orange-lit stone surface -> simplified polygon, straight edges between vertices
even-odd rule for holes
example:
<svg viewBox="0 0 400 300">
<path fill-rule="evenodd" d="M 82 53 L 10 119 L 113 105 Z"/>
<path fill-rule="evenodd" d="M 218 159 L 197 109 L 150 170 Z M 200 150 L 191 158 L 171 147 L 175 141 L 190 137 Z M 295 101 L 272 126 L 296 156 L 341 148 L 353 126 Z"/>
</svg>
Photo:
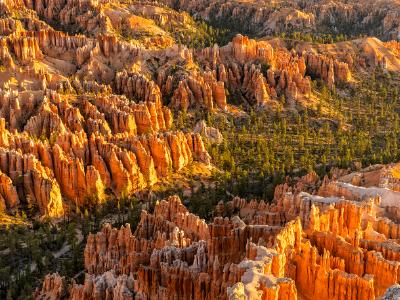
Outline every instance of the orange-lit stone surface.
<svg viewBox="0 0 400 300">
<path fill-rule="evenodd" d="M 85 259 L 86 279 L 83 285 L 63 285 L 70 299 L 93 299 L 95 290 L 99 290 L 100 299 L 108 299 L 107 293 L 113 294 L 115 299 L 231 299 L 378 299 L 386 294 L 394 295 L 400 279 L 400 248 L 398 241 L 400 230 L 392 211 L 398 207 L 400 193 L 379 187 L 379 182 L 385 182 L 386 175 L 398 166 L 392 165 L 372 168 L 338 177 L 334 174 L 322 180 L 315 174 L 311 173 L 290 184 L 286 183 L 277 187 L 274 201 L 270 204 L 237 198 L 216 207 L 214 221 L 208 224 L 189 212 L 176 195 L 156 203 L 154 213 L 142 212 L 140 222 L 134 233 L 128 225 L 118 229 L 106 224 L 100 233 L 89 235 L 84 255 Z M 60 287 L 54 283 L 62 281 L 57 274 L 46 277 L 42 290 L 37 292 L 38 299 L 57 293 Z M 345 182 L 356 176 L 376 180 L 377 187 L 356 186 Z M 127 298 L 119 298 L 122 287 Z M 391 194 L 378 193 L 381 188 Z M 359 193 L 359 189 L 363 190 L 363 197 Z"/>
</svg>

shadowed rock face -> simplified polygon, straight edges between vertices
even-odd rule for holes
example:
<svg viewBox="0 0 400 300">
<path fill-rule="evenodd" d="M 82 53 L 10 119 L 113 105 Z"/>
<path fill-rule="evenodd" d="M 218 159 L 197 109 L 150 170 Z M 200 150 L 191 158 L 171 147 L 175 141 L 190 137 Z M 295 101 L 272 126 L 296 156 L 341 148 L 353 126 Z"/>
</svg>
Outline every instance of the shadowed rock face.
<svg viewBox="0 0 400 300">
<path fill-rule="evenodd" d="M 361 188 L 370 193 L 377 188 L 357 186 L 348 183 L 348 192 L 344 198 L 342 192 L 326 187 L 343 184 L 357 176 L 368 178 L 372 170 L 362 170 L 361 173 L 347 175 L 339 178 L 334 175 L 321 181 L 315 173 L 308 174 L 292 185 L 286 183 L 277 187 L 274 200 L 271 204 L 237 198 L 225 204 L 221 202 L 216 208 L 214 221 L 208 224 L 186 210 L 177 195 L 156 203 L 153 215 L 143 211 L 139 225 L 133 234 L 128 224 L 118 230 L 106 224 L 100 233 L 89 235 L 84 255 L 87 275 L 83 285 L 60 285 L 62 278 L 56 274 L 47 276 L 41 291 L 37 291 L 36 298 L 41 299 L 55 296 L 61 289 L 72 299 L 94 299 L 94 295 L 102 295 L 97 299 L 109 299 L 107 295 L 113 295 L 112 299 L 169 299 L 177 297 L 181 299 L 269 299 L 375 299 L 384 295 L 394 295 L 399 281 L 400 255 L 398 217 L 393 217 L 392 211 L 400 208 L 400 202 L 388 202 L 378 194 L 373 197 L 361 197 L 353 191 Z M 374 177 L 378 186 L 388 181 L 395 182 L 390 171 L 393 166 L 381 167 L 378 177 Z M 393 191 L 391 197 L 400 198 L 399 192 Z M 120 294 L 122 286 L 125 292 L 124 298 Z"/>
<path fill-rule="evenodd" d="M 205 19 L 215 21 L 221 24 L 232 24 L 237 31 L 248 32 L 260 36 L 271 35 L 296 31 L 304 33 L 337 33 L 373 35 L 385 39 L 398 39 L 400 32 L 400 22 L 398 18 L 400 11 L 400 3 L 396 1 L 384 0 L 375 1 L 371 0 L 353 1 L 295 1 L 291 0 L 282 2 L 274 1 L 240 1 L 202 0 L 198 1 L 182 0 L 163 0 L 159 1 L 177 9 L 184 10 L 200 16 Z"/>
<path fill-rule="evenodd" d="M 169 9 L 164 5 L 199 16 L 204 19 L 217 22 L 223 25 L 231 25 L 237 30 L 263 36 L 295 31 L 306 33 L 351 33 L 355 35 L 373 35 L 383 39 L 397 39 L 399 35 L 399 22 L 400 5 L 398 1 L 388 0 L 365 0 L 353 2 L 339 0 L 327 2 L 323 1 L 295 1 L 291 0 L 283 2 L 259 1 L 242 1 L 202 0 L 198 1 L 182 0 L 175 1 L 169 0 L 124 3 L 120 1 L 84 1 L 80 0 L 68 1 L 25 1 L 21 0 L 15 1 L 7 0 L 2 2 L 3 14 L 11 14 L 12 10 L 26 8 L 34 11 L 43 20 L 49 23 L 57 19 L 58 26 L 82 32 L 88 35 L 119 33 L 135 33 L 135 26 L 139 27 L 142 33 L 149 36 L 144 42 L 170 45 L 173 41 L 166 31 L 167 26 L 177 25 L 185 28 L 190 26 L 189 15 Z M 11 23 L 3 28 L 10 30 L 16 28 L 16 24 Z"/>
</svg>

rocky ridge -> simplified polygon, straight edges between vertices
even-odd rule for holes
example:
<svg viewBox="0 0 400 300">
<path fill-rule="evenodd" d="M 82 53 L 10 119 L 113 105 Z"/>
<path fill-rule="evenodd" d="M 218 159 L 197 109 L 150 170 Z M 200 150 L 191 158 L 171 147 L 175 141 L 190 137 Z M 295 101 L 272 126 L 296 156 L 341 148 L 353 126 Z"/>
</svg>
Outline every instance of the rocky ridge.
<svg viewBox="0 0 400 300">
<path fill-rule="evenodd" d="M 270 41 L 254 40 L 239 34 L 227 45 L 195 50 L 177 44 L 164 46 L 155 40 L 149 44 L 124 41 L 112 32 L 119 28 L 113 24 L 116 15 L 128 7 L 116 1 L 73 1 L 6 1 L 0 25 L 1 35 L 0 42 L 1 74 L 0 78 L 1 174 L 1 208 L 10 212 L 23 205 L 36 206 L 42 215 L 58 217 L 64 214 L 66 203 L 77 205 L 102 202 L 110 192 L 118 197 L 124 196 L 153 185 L 172 171 L 178 172 L 193 160 L 211 163 L 200 134 L 173 131 L 173 110 L 188 110 L 198 108 L 229 113 L 236 109 L 228 102 L 231 94 L 246 106 L 266 108 L 275 106 L 282 97 L 290 108 L 312 104 L 313 95 L 310 76 L 322 79 L 332 88 L 337 84 L 350 84 L 353 78 L 354 65 L 342 57 L 337 59 L 311 49 L 288 50 Z M 129 5 L 129 16 L 136 14 L 149 17 L 161 24 L 184 22 L 185 16 L 173 13 L 169 8 L 148 3 Z M 396 56 L 397 45 L 393 42 L 387 45 Z M 69 33 L 56 30 L 52 26 L 61 29 L 70 28 Z M 74 36 L 74 28 L 85 34 Z M 21 15 L 16 19 L 15 11 L 21 9 Z M 212 134 L 205 129 L 200 131 L 203 135 Z M 60 24 L 53 23 L 58 17 Z M 160 10 L 168 13 L 159 15 Z"/>
<path fill-rule="evenodd" d="M 28 204 L 39 208 L 40 214 L 55 217 L 63 216 L 65 203 L 80 205 L 101 202 L 106 198 L 106 191 L 110 190 L 117 196 L 128 195 L 152 185 L 172 172 L 177 172 L 195 160 L 210 164 L 210 159 L 199 134 L 171 131 L 172 117 L 170 110 L 162 106 L 160 102 L 144 102 L 136 103 L 120 96 L 85 96 L 72 100 L 54 91 L 47 90 L 41 93 L 26 92 L 22 93 L 5 91 L 1 91 L 2 105 L 0 112 L 1 137 L 0 142 L 0 163 L 2 187 L 1 194 L 1 207 L 11 211 L 20 204 Z"/>
<path fill-rule="evenodd" d="M 117 229 L 107 225 L 98 233 L 89 236 L 85 250 L 85 266 L 87 274 L 83 285 L 74 284 L 63 287 L 70 299 L 93 299 L 94 295 L 100 299 L 152 299 L 160 298 L 205 299 L 295 299 L 299 298 L 308 299 L 375 299 L 381 296 L 394 294 L 399 280 L 399 233 L 398 219 L 392 212 L 398 209 L 399 193 L 392 190 L 390 195 L 375 192 L 393 167 L 380 167 L 338 177 L 339 171 L 321 181 L 315 173 L 311 173 L 295 182 L 282 184 L 276 188 L 274 201 L 270 204 L 238 198 L 226 203 L 219 203 L 215 210 L 216 218 L 208 224 L 186 210 L 177 195 L 156 203 L 153 215 L 143 210 L 139 224 L 133 234 L 129 225 Z M 62 278 L 57 274 L 46 277 L 41 291 L 37 290 L 36 299 L 44 299 L 58 293 L 61 287 L 54 282 L 62 282 Z M 360 183 L 356 178 L 361 177 L 376 185 L 368 187 L 350 184 L 349 180 Z M 346 185 L 346 192 L 332 187 Z M 361 197 L 357 190 L 363 190 Z"/>
<path fill-rule="evenodd" d="M 259 36 L 272 35 L 291 32 L 312 33 L 328 33 L 335 34 L 344 33 L 352 35 L 361 34 L 379 37 L 383 39 L 398 39 L 400 31 L 399 15 L 400 7 L 398 1 L 383 0 L 375 1 L 371 0 L 355 1 L 289 1 L 281 2 L 259 1 L 235 1 L 203 0 L 194 2 L 189 0 L 162 0 L 162 2 L 176 9 L 180 9 L 222 25 L 231 24 L 237 30 L 250 33 Z"/>
<path fill-rule="evenodd" d="M 204 122 L 180 131 L 183 122 L 174 122 L 174 115 L 207 118 L 216 116 L 217 124 L 227 116 L 241 117 L 250 112 L 300 113 L 311 106 L 313 112 L 320 102 L 319 91 L 325 84 L 339 96 L 353 92 L 359 83 L 377 70 L 390 80 L 397 80 L 400 69 L 399 16 L 398 0 L 331 1 L 202 1 L 38 0 L 5 0 L 0 2 L 0 213 L 18 216 L 21 210 L 55 223 L 76 207 L 90 208 L 116 198 L 122 199 L 177 177 L 195 163 L 210 166 L 212 162 L 203 138 L 212 143 L 222 143 L 223 137 L 220 131 Z M 157 202 L 153 212 L 143 211 L 137 228 L 105 226 L 100 232 L 88 236 L 84 254 L 85 278 L 83 282 L 69 281 L 57 274 L 49 274 L 33 296 L 38 299 L 328 299 L 390 299 L 397 296 L 399 288 L 399 165 L 376 166 L 353 173 L 342 170 L 333 170 L 331 176 L 319 179 L 315 172 L 277 186 L 272 203 L 249 201 L 236 197 L 226 203 L 220 202 L 215 209 L 214 220 L 206 222 L 190 212 L 176 196 Z M 298 32 L 311 34 L 305 37 L 311 39 L 322 33 L 345 34 L 358 39 L 332 44 L 320 44 L 274 37 L 284 33 Z M 204 43 L 217 31 L 195 17 L 219 26 L 228 26 L 232 32 L 242 32 L 223 44 Z M 359 38 L 360 34 L 375 35 L 379 38 Z"/>
<path fill-rule="evenodd" d="M 289 103 L 306 102 L 311 94 L 310 78 L 306 76 L 306 72 L 323 79 L 333 88 L 335 81 L 347 83 L 351 81 L 351 71 L 345 62 L 341 62 L 310 53 L 297 54 L 282 48 L 273 48 L 269 42 L 259 42 L 240 35 L 236 36 L 231 43 L 221 48 L 216 46 L 198 51 L 179 46 L 173 46 L 164 50 L 148 50 L 120 41 L 110 36 L 100 36 L 95 40 L 81 36 L 70 36 L 47 28 L 39 31 L 23 31 L 17 35 L 14 33 L 2 38 L 0 53 L 4 66 L 15 71 L 15 77 L 19 82 L 16 87 L 11 77 L 1 83 L 4 89 L 17 91 L 52 89 L 62 93 L 73 92 L 81 94 L 86 92 L 103 93 L 113 92 L 126 95 L 130 99 L 156 103 L 170 101 L 169 106 L 175 109 L 186 109 L 197 107 L 228 110 L 228 90 L 250 106 L 265 106 L 282 96 L 286 97 Z M 151 65 L 141 65 L 141 57 L 150 57 Z M 54 71 L 47 74 L 46 68 L 51 66 Z M 132 71 L 127 71 L 127 66 L 131 66 Z M 201 66 L 201 70 L 197 70 L 196 64 Z"/>
<path fill-rule="evenodd" d="M 239 34 L 228 44 L 196 50 L 172 43 L 166 44 L 156 38 L 150 43 L 126 41 L 114 32 L 126 27 L 123 23 L 115 26 L 117 16 L 122 15 L 127 18 L 139 15 L 170 27 L 175 22 L 185 22 L 185 15 L 175 15 L 172 9 L 149 2 L 138 3 L 127 6 L 116 1 L 91 1 L 83 3 L 76 1 L 61 1 L 56 5 L 51 1 L 32 3 L 28 1 L 6 2 L 8 13 L 1 20 L 0 56 L 3 66 L 14 74 L 7 71 L 0 78 L 0 86 L 6 93 L 23 92 L 27 98 L 31 91 L 37 93 L 49 89 L 65 94 L 76 93 L 82 96 L 86 93 L 121 94 L 138 102 L 154 103 L 156 110 L 160 110 L 164 104 L 175 110 L 185 110 L 199 107 L 228 112 L 232 110 L 229 103 L 232 96 L 246 107 L 274 107 L 283 97 L 288 106 L 293 108 L 312 105 L 314 101 L 310 77 L 322 79 L 332 88 L 339 84 L 351 84 L 360 72 L 379 67 L 392 71 L 400 70 L 400 60 L 396 42 L 383 43 L 378 40 L 367 39 L 351 42 L 343 47 L 301 44 L 289 52 L 285 46 L 272 40 L 254 40 Z M 59 15 L 60 29 L 77 28 L 86 35 L 75 35 L 53 29 L 49 24 L 53 24 Z M 17 19 L 12 16 L 17 8 L 22 8 L 26 17 Z M 338 54 L 340 48 L 353 50 Z M 86 13 L 89 6 L 92 13 Z M 72 14 L 80 17 L 71 18 Z"/>
</svg>

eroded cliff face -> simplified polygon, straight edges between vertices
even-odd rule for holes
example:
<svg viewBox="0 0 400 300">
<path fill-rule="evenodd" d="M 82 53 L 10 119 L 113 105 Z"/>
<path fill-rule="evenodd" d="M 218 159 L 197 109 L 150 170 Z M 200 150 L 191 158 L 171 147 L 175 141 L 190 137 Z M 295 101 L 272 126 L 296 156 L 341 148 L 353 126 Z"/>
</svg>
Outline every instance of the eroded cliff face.
<svg viewBox="0 0 400 300">
<path fill-rule="evenodd" d="M 209 224 L 188 212 L 177 196 L 171 197 L 156 203 L 153 215 L 143 210 L 140 222 L 133 234 L 129 225 L 116 229 L 107 224 L 99 233 L 89 235 L 84 255 L 87 275 L 83 285 L 74 284 L 61 287 L 55 283 L 63 281 L 57 274 L 46 277 L 41 291 L 37 290 L 36 299 L 45 299 L 65 290 L 70 299 L 140 299 L 318 299 L 376 299 L 384 295 L 394 295 L 400 279 L 399 246 L 397 242 L 400 232 L 396 217 L 390 212 L 399 207 L 398 201 L 388 201 L 383 194 L 369 195 L 376 188 L 352 185 L 347 195 L 327 188 L 328 184 L 339 185 L 360 174 L 366 178 L 372 178 L 371 172 L 379 171 L 380 179 L 373 175 L 374 179 L 384 183 L 389 171 L 398 166 L 390 166 L 337 177 L 337 171 L 331 179 L 320 180 L 315 173 L 311 173 L 293 183 L 286 183 L 277 187 L 274 200 L 271 204 L 237 198 L 227 203 L 219 203 L 215 210 L 216 218 Z M 391 198 L 400 199 L 400 193 L 391 190 Z M 364 197 L 359 197 L 356 188 L 364 189 Z M 126 292 L 121 297 L 121 288 Z"/>
<path fill-rule="evenodd" d="M 162 178 L 187 166 L 194 160 L 209 164 L 210 158 L 204 146 L 202 139 L 198 134 L 170 131 L 172 124 L 172 116 L 170 110 L 162 105 L 159 100 L 151 98 L 146 102 L 133 102 L 122 96 L 63 96 L 54 91 L 47 90 L 42 92 L 1 91 L 0 126 L 1 130 L 0 149 L 0 168 L 1 172 L 0 205 L 3 210 L 10 211 L 17 208 L 19 204 L 28 204 L 38 208 L 41 215 L 56 217 L 63 216 L 65 204 L 84 205 L 92 201 L 100 203 L 106 198 L 105 191 L 110 190 L 118 197 L 128 195 L 157 183 Z"/>
<path fill-rule="evenodd" d="M 184 10 L 192 14 L 196 14 L 207 20 L 217 21 L 222 23 L 235 24 L 235 28 L 258 36 L 265 36 L 289 32 L 318 33 L 324 32 L 329 33 L 342 32 L 354 34 L 374 35 L 386 39 L 398 39 L 400 31 L 400 23 L 399 19 L 400 7 L 398 2 L 385 0 L 374 1 L 370 0 L 364 0 L 356 2 L 340 1 L 288 1 L 279 3 L 264 1 L 231 1 L 227 2 L 218 0 L 202 0 L 194 2 L 189 0 L 160 0 L 164 3 L 176 9 Z"/>
<path fill-rule="evenodd" d="M 188 14 L 168 7 L 179 8 L 214 22 L 228 18 L 244 31 L 259 37 L 289 31 L 314 32 L 318 26 L 337 28 L 341 33 L 345 26 L 360 25 L 355 31 L 363 33 L 373 23 L 372 33 L 386 40 L 399 37 L 399 6 L 397 2 L 385 0 L 350 3 L 339 1 L 289 1 L 287 7 L 268 1 L 197 1 L 39 0 L 5 0 L 0 2 L 0 212 L 14 213 L 22 207 L 33 206 L 41 216 L 56 218 L 64 216 L 71 206 L 98 205 L 110 198 L 122 198 L 160 183 L 172 173 L 178 173 L 195 161 L 208 165 L 212 163 L 200 133 L 218 142 L 223 139 L 218 130 L 202 124 L 193 132 L 188 128 L 184 132 L 174 130 L 173 112 L 201 110 L 224 114 L 234 114 L 243 108 L 269 109 L 278 106 L 295 112 L 318 101 L 312 87 L 312 80 L 321 79 L 332 89 L 357 83 L 358 76 L 380 67 L 386 72 L 400 72 L 400 47 L 398 41 L 384 42 L 374 38 L 362 38 L 332 45 L 319 45 L 301 42 L 290 45 L 279 39 L 253 39 L 239 33 L 228 44 L 194 49 L 182 45 L 181 37 L 203 34 Z M 118 229 L 107 224 L 99 233 L 88 236 L 84 255 L 86 278 L 82 284 L 69 284 L 58 274 L 48 275 L 35 295 L 39 299 L 242 299 L 246 297 L 252 299 L 372 299 L 396 294 L 399 277 L 399 197 L 400 184 L 395 165 L 353 174 L 336 173 L 321 180 L 314 172 L 293 183 L 288 182 L 276 188 L 274 201 L 270 203 L 235 198 L 216 207 L 214 220 L 209 223 L 190 213 L 176 196 L 156 203 L 154 213 L 143 211 L 139 225 L 133 232 L 128 225 Z"/>
<path fill-rule="evenodd" d="M 287 97 L 289 102 L 293 102 L 308 98 L 311 92 L 310 78 L 305 76 L 305 61 L 300 57 L 284 49 L 275 49 L 267 42 L 259 42 L 238 34 L 228 45 L 220 48 L 216 46 L 202 50 L 195 58 L 200 60 L 211 70 L 202 74 L 196 73 L 194 77 L 190 77 L 182 83 L 181 81 L 173 96 L 173 105 L 186 108 L 194 104 L 193 99 L 198 99 L 198 95 L 206 95 L 206 97 L 200 97 L 201 103 L 210 108 L 226 109 L 227 90 L 233 91 L 240 98 L 245 99 L 253 106 L 267 106 L 282 95 Z"/>
<path fill-rule="evenodd" d="M 101 203 L 106 199 L 108 190 L 118 197 L 128 195 L 153 185 L 172 172 L 178 172 L 196 160 L 210 165 L 211 160 L 199 133 L 173 131 L 173 110 L 205 109 L 216 112 L 228 113 L 238 111 L 230 102 L 231 97 L 249 107 L 265 108 L 274 107 L 282 97 L 291 109 L 309 104 L 313 99 L 310 75 L 326 81 L 332 89 L 338 83 L 346 84 L 352 81 L 353 66 L 342 57 L 334 58 L 312 49 L 289 50 L 270 41 L 258 41 L 239 34 L 227 45 L 195 50 L 181 45 L 164 43 L 157 39 L 144 43 L 128 42 L 112 33 L 126 27 L 128 18 L 133 29 L 138 15 L 151 19 L 159 26 L 172 26 L 175 22 L 190 23 L 189 17 L 160 5 L 139 3 L 128 6 L 117 1 L 47 1 L 5 1 L 2 5 L 4 12 L 0 21 L 0 56 L 1 60 L 0 93 L 0 127 L 1 167 L 0 208 L 11 213 L 21 205 L 33 205 L 44 215 L 58 217 L 64 215 L 66 204 L 81 205 L 94 202 Z M 385 44 L 397 58 L 397 43 Z M 51 25 L 58 20 L 60 29 L 70 32 L 57 31 Z M 23 14 L 17 19 L 14 14 L 20 10 Z M 78 31 L 85 35 L 72 35 Z"/>
<path fill-rule="evenodd" d="M 122 123 L 127 122 L 127 131 L 140 133 L 167 128 L 172 119 L 165 111 L 164 104 L 175 110 L 205 108 L 212 111 L 232 112 L 236 109 L 229 104 L 233 99 L 247 107 L 275 107 L 284 97 L 287 106 L 292 109 L 314 105 L 314 100 L 310 77 L 323 80 L 332 88 L 338 85 L 354 83 L 359 72 L 378 67 L 391 71 L 400 71 L 400 60 L 398 48 L 395 42 L 383 43 L 376 39 L 363 39 L 352 41 L 340 46 L 301 43 L 289 52 L 289 46 L 275 40 L 254 40 L 239 34 L 227 44 L 194 50 L 173 42 L 171 28 L 195 28 L 187 13 L 179 13 L 159 3 L 121 3 L 117 1 L 75 1 L 6 1 L 4 17 L 0 23 L 0 57 L 3 65 L 10 72 L 0 78 L 0 86 L 3 91 L 1 109 L 6 115 L 6 121 L 12 129 L 25 124 L 26 120 L 16 120 L 24 109 L 33 110 L 39 98 L 38 93 L 48 90 L 54 90 L 64 94 L 76 93 L 82 96 L 86 93 L 123 95 L 136 102 L 145 102 L 153 120 L 159 118 L 151 129 L 140 123 L 138 110 L 146 110 L 141 104 L 127 109 L 121 100 L 114 100 L 113 109 L 122 111 L 112 124 L 116 132 L 124 130 Z M 227 11 L 238 17 L 251 16 L 254 12 L 257 17 L 245 18 L 255 22 L 268 22 L 281 26 L 280 17 L 270 15 L 267 3 L 258 11 L 257 4 L 249 2 L 243 3 L 232 1 L 215 17 L 223 17 Z M 278 11 L 290 15 L 285 22 L 295 26 L 297 18 L 303 19 L 298 25 L 318 23 L 313 14 L 330 16 L 332 7 L 305 13 L 292 9 Z M 166 1 L 167 5 L 178 6 L 188 10 L 198 9 L 203 17 L 210 19 L 216 11 L 208 6 L 213 3 L 220 5 L 218 1 L 201 1 L 195 4 L 184 1 L 173 3 Z M 135 111 L 136 130 L 129 118 L 123 114 Z M 17 9 L 24 10 L 24 17 L 14 19 L 13 15 Z M 103 114 L 108 104 L 106 100 L 96 105 Z M 56 22 L 61 32 L 48 25 Z M 49 116 L 53 126 L 56 120 Z M 41 123 L 31 123 L 31 128 Z M 72 35 L 81 31 L 84 35 Z M 141 111 L 144 119 L 147 112 Z M 144 39 L 134 37 L 144 35 Z"/>
<path fill-rule="evenodd" d="M 124 12 L 124 6 L 100 1 L 62 1 L 55 3 L 49 1 L 45 3 L 20 2 L 32 15 L 37 14 L 49 22 L 60 16 L 62 26 L 79 28 L 87 35 L 71 35 L 58 31 L 36 18 L 18 20 L 11 18 L 3 18 L 0 28 L 3 35 L 0 39 L 0 56 L 4 67 L 12 73 L 0 78 L 4 101 L 10 113 L 19 109 L 20 96 L 14 95 L 15 90 L 29 98 L 30 91 L 37 93 L 46 90 L 54 90 L 64 94 L 74 93 L 119 94 L 137 102 L 146 102 L 151 114 L 155 110 L 160 118 L 158 126 L 162 127 L 172 119 L 161 120 L 163 105 L 167 103 L 169 107 L 178 110 L 198 108 L 221 111 L 230 111 L 230 98 L 235 97 L 235 101 L 249 106 L 264 107 L 274 106 L 283 97 L 291 108 L 310 105 L 312 96 L 311 77 L 323 79 L 332 89 L 335 85 L 352 83 L 356 72 L 380 66 L 392 70 L 400 70 L 400 60 L 395 42 L 388 43 L 367 39 L 356 41 L 342 48 L 350 49 L 346 55 L 328 47 L 303 44 L 298 45 L 295 50 L 289 51 L 284 45 L 273 40 L 258 41 L 239 34 L 227 45 L 215 46 L 199 50 L 189 49 L 185 46 L 174 44 L 165 45 L 156 40 L 150 43 L 127 42 L 113 34 L 113 30 L 95 28 L 108 28 L 101 19 L 110 19 L 106 12 L 113 7 L 115 16 Z M 156 4 L 143 4 L 144 8 L 138 4 L 126 9 L 132 14 L 140 12 L 144 16 L 153 16 L 152 12 L 158 11 Z M 72 14 L 83 12 L 90 5 L 96 7 L 91 15 L 84 18 L 71 18 Z M 35 95 L 27 108 L 32 109 L 38 99 Z M 175 18 L 166 13 L 169 22 Z M 98 20 L 92 22 L 89 17 Z"/>
</svg>

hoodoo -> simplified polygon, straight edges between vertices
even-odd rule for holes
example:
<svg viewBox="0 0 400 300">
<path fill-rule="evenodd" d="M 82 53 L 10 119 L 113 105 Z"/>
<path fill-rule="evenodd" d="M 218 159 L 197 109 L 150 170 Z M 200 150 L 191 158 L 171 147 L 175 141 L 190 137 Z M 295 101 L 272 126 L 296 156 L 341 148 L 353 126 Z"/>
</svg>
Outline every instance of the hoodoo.
<svg viewBox="0 0 400 300">
<path fill-rule="evenodd" d="M 225 300 L 400 299 L 400 145 L 400 0 L 265 1 L 250 0 L 0 0 L 0 299 L 75 300 Z"/>
</svg>

